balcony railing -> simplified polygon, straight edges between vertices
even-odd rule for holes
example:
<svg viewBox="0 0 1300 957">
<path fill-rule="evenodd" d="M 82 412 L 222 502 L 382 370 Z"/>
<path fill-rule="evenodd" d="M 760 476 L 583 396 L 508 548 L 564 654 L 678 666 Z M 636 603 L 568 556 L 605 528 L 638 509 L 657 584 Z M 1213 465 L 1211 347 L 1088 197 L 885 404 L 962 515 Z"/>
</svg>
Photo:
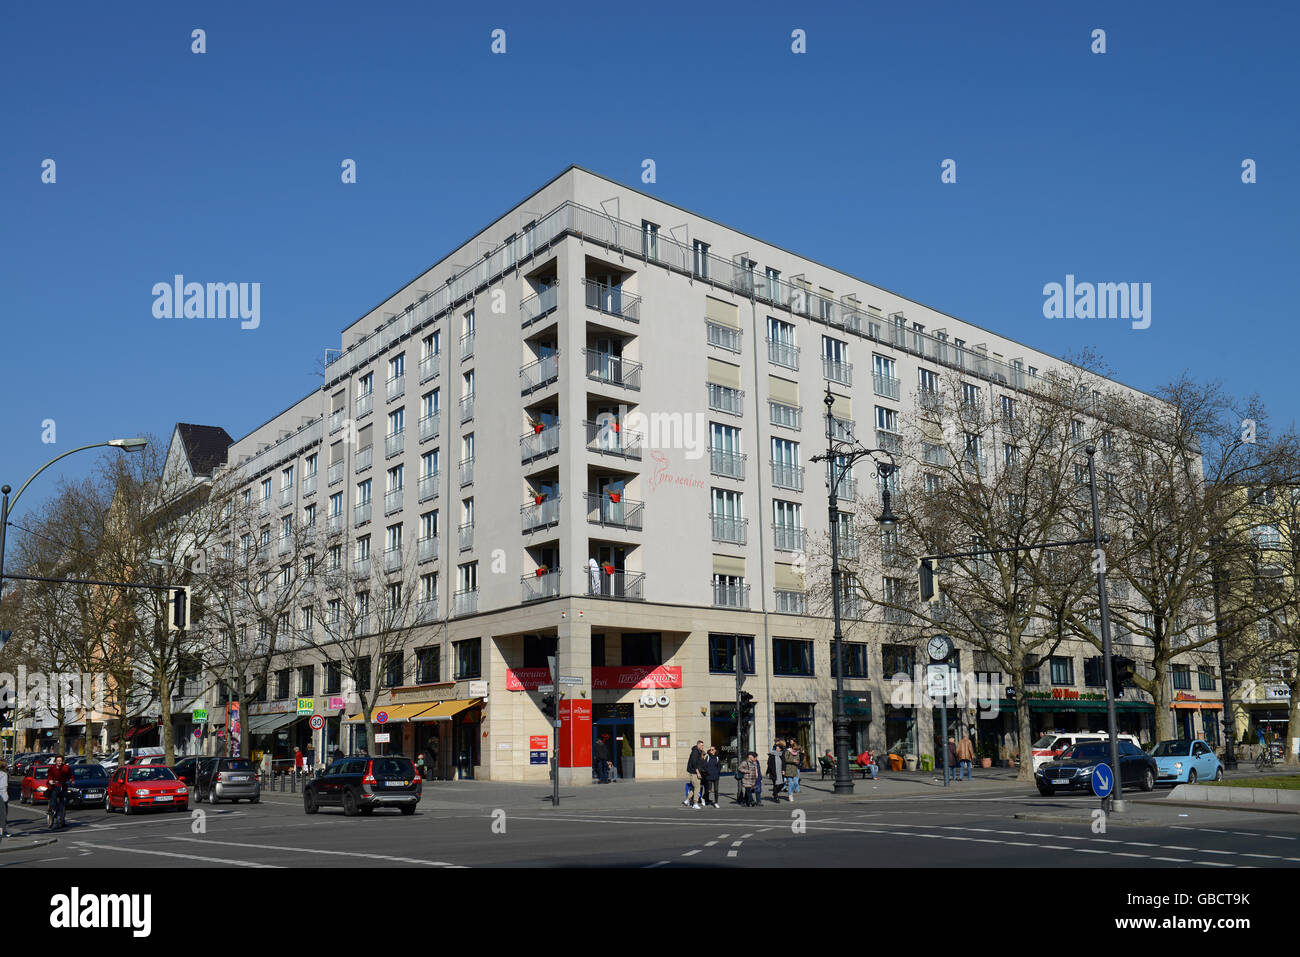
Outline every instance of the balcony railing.
<svg viewBox="0 0 1300 957">
<path fill-rule="evenodd" d="M 559 522 L 561 496 L 557 495 L 521 507 L 521 531 L 527 533 L 554 525 Z"/>
<path fill-rule="evenodd" d="M 855 559 L 858 554 L 858 540 L 855 534 L 842 527 L 839 534 L 838 547 L 840 558 Z"/>
<path fill-rule="evenodd" d="M 775 524 L 772 526 L 774 534 L 774 549 L 782 551 L 799 552 L 804 550 L 805 534 L 805 529 L 799 526 Z"/>
<path fill-rule="evenodd" d="M 547 571 L 540 575 L 526 575 L 521 577 L 522 591 L 522 600 L 525 602 L 560 596 L 560 586 L 561 568 Z"/>
<path fill-rule="evenodd" d="M 385 549 L 384 558 L 384 569 L 386 573 L 392 573 L 401 569 L 402 565 L 402 556 L 400 548 Z"/>
<path fill-rule="evenodd" d="M 802 412 L 800 408 L 769 400 L 769 415 L 771 424 L 797 430 L 801 429 L 801 420 Z"/>
<path fill-rule="evenodd" d="M 606 314 L 615 315 L 634 322 L 639 322 L 639 308 L 641 301 L 640 297 L 626 293 L 622 288 L 584 279 L 585 300 L 586 306 Z"/>
<path fill-rule="evenodd" d="M 558 380 L 559 374 L 559 352 L 543 357 L 522 367 L 519 374 L 521 390 L 521 394 L 526 394 Z"/>
<path fill-rule="evenodd" d="M 911 615 L 905 608 L 886 607 L 882 609 L 882 617 L 885 622 L 893 624 L 906 624 L 910 621 Z"/>
<path fill-rule="evenodd" d="M 422 624 L 428 623 L 437 620 L 438 616 L 437 606 L 438 600 L 436 594 L 418 602 L 416 608 L 416 622 Z"/>
<path fill-rule="evenodd" d="M 584 422 L 586 429 L 586 446 L 589 450 L 630 459 L 640 460 L 642 456 L 643 436 L 639 433 L 629 431 L 616 422 L 610 421 L 595 422 L 589 420 Z"/>
<path fill-rule="evenodd" d="M 370 572 L 370 558 L 367 556 L 354 559 L 353 564 L 353 575 L 357 577 L 367 577 Z"/>
<path fill-rule="evenodd" d="M 640 601 L 644 599 L 644 573 L 621 570 L 608 571 L 599 566 L 594 575 L 588 574 L 587 595 L 595 597 Z"/>
<path fill-rule="evenodd" d="M 346 463 L 342 461 L 329 465 L 327 476 L 328 485 L 332 486 L 342 481 L 345 476 Z"/>
<path fill-rule="evenodd" d="M 437 437 L 440 430 L 440 413 L 436 413 L 423 416 L 418 420 L 419 440 L 421 442 Z"/>
<path fill-rule="evenodd" d="M 608 384 L 636 390 L 641 389 L 641 364 L 610 353 L 586 349 L 586 373 L 589 378 Z"/>
<path fill-rule="evenodd" d="M 418 368 L 419 376 L 419 382 L 423 383 L 438 376 L 440 371 L 440 367 L 439 363 L 440 355 L 435 353 L 424 357 L 420 360 Z"/>
<path fill-rule="evenodd" d="M 731 517 L 710 513 L 713 540 L 743 545 L 746 544 L 747 526 L 747 519 Z"/>
<path fill-rule="evenodd" d="M 294 537 L 291 535 L 281 535 L 278 540 L 278 554 L 282 556 L 288 554 L 293 551 L 294 545 Z"/>
<path fill-rule="evenodd" d="M 775 612 L 786 614 L 807 614 L 807 596 L 803 591 L 783 590 L 779 589 L 774 591 L 775 597 Z"/>
<path fill-rule="evenodd" d="M 464 423 L 472 419 L 474 415 L 474 396 L 472 393 L 463 397 L 459 403 L 459 412 L 460 422 Z"/>
<path fill-rule="evenodd" d="M 460 462 L 458 467 L 459 475 L 459 483 L 461 487 L 471 484 L 474 480 L 474 458 L 468 458 Z"/>
<path fill-rule="evenodd" d="M 470 522 L 459 526 L 458 531 L 458 538 L 459 550 L 466 551 L 473 549 L 474 535 L 474 523 Z"/>
<path fill-rule="evenodd" d="M 781 462 L 772 462 L 772 483 L 775 487 L 798 491 L 802 491 L 804 482 L 804 468 Z"/>
<path fill-rule="evenodd" d="M 314 493 L 317 488 L 317 472 L 304 476 L 301 482 L 301 494 L 305 497 Z"/>
<path fill-rule="evenodd" d="M 744 480 L 745 475 L 745 464 L 747 455 L 731 451 L 709 448 L 711 474 Z"/>
<path fill-rule="evenodd" d="M 901 393 L 900 379 L 876 372 L 873 375 L 874 392 L 878 395 L 897 401 Z"/>
<path fill-rule="evenodd" d="M 438 547 L 438 539 L 435 537 L 425 537 L 417 540 L 417 561 L 422 562 L 431 561 L 437 557 Z"/>
<path fill-rule="evenodd" d="M 847 362 L 833 359 L 829 357 L 823 357 L 823 374 L 826 379 L 848 386 L 852 386 L 852 364 Z"/>
<path fill-rule="evenodd" d="M 932 412 L 938 412 L 942 410 L 943 406 L 943 400 L 941 394 L 934 390 L 922 389 L 918 391 L 917 397 L 918 405 L 923 411 Z"/>
<path fill-rule="evenodd" d="M 472 330 L 463 334 L 460 339 L 460 357 L 462 361 L 467 360 L 473 356 L 474 350 L 475 332 Z"/>
<path fill-rule="evenodd" d="M 478 589 L 473 590 L 454 592 L 452 613 L 454 617 L 462 617 L 476 613 L 478 606 Z"/>
<path fill-rule="evenodd" d="M 560 434 L 560 424 L 558 420 L 544 427 L 539 431 L 535 430 L 521 436 L 519 440 L 521 463 L 526 463 L 549 455 L 558 451 Z"/>
<path fill-rule="evenodd" d="M 977 453 L 972 451 L 966 451 L 962 457 L 962 464 L 968 469 L 975 471 L 980 474 L 987 474 L 988 468 L 986 456 L 981 453 Z"/>
<path fill-rule="evenodd" d="M 710 382 L 707 384 L 708 398 L 708 407 L 712 410 L 725 412 L 736 415 L 743 415 L 743 404 L 744 391 Z"/>
<path fill-rule="evenodd" d="M 404 449 L 404 439 L 405 435 L 404 430 L 386 435 L 385 446 L 385 457 L 390 458 L 402 453 Z"/>
<path fill-rule="evenodd" d="M 363 417 L 371 412 L 373 408 L 373 391 L 358 396 L 356 400 L 357 418 Z"/>
<path fill-rule="evenodd" d="M 436 498 L 439 492 L 439 472 L 433 472 L 420 477 L 418 481 L 418 502 L 424 502 Z"/>
<path fill-rule="evenodd" d="M 386 390 L 386 395 L 387 401 L 392 401 L 404 395 L 405 389 L 405 375 L 401 374 L 387 379 Z"/>
<path fill-rule="evenodd" d="M 713 605 L 717 607 L 723 607 L 747 609 L 749 605 L 750 586 L 743 584 L 738 584 L 713 581 Z"/>
<path fill-rule="evenodd" d="M 876 429 L 876 444 L 878 448 L 894 453 L 901 453 L 902 449 L 903 439 L 902 435 L 896 432 L 880 429 Z"/>
<path fill-rule="evenodd" d="M 343 530 L 344 520 L 344 516 L 341 514 L 332 514 L 327 517 L 327 530 L 329 534 L 337 534 Z"/>
<path fill-rule="evenodd" d="M 799 356 L 800 350 L 793 344 L 779 340 L 767 338 L 769 362 L 796 371 L 799 367 Z"/>
<path fill-rule="evenodd" d="M 832 415 L 830 418 L 830 428 L 832 437 L 838 441 L 854 441 L 856 438 L 856 424 L 853 420 L 841 419 Z"/>
<path fill-rule="evenodd" d="M 841 618 L 852 619 L 862 619 L 862 604 L 859 595 L 855 592 L 842 590 L 840 597 L 840 610 Z"/>
<path fill-rule="evenodd" d="M 587 518 L 590 523 L 607 526 L 637 530 L 642 529 L 644 502 L 627 499 L 622 493 L 618 493 L 618 501 L 614 501 L 608 492 L 602 493 L 589 493 L 587 495 Z"/>
<path fill-rule="evenodd" d="M 738 354 L 742 352 L 742 334 L 740 330 L 727 327 L 710 321 L 706 321 L 706 340 L 708 344 Z"/>
<path fill-rule="evenodd" d="M 264 517 L 270 514 L 271 510 L 271 498 L 269 494 L 259 500 L 258 509 L 259 515 Z"/>
<path fill-rule="evenodd" d="M 387 491 L 385 494 L 385 515 L 391 514 L 397 511 L 401 510 L 403 502 L 403 488 L 399 487 Z"/>
<path fill-rule="evenodd" d="M 552 285 L 541 289 L 535 294 L 522 300 L 520 304 L 521 323 L 525 326 L 541 318 L 556 309 L 558 304 L 558 286 Z"/>
<path fill-rule="evenodd" d="M 944 446 L 927 443 L 922 443 L 922 459 L 923 463 L 942 467 L 949 465 L 947 449 Z"/>
<path fill-rule="evenodd" d="M 346 416 L 346 409 L 341 409 L 333 411 L 329 416 L 328 425 L 329 434 L 332 434 L 342 429 Z"/>
<path fill-rule="evenodd" d="M 290 507 L 294 501 L 294 488 L 291 484 L 290 486 L 281 488 L 279 498 L 279 503 L 281 508 Z"/>
<path fill-rule="evenodd" d="M 371 503 L 369 501 L 356 505 L 354 509 L 354 526 L 362 524 L 369 521 L 371 516 Z"/>
<path fill-rule="evenodd" d="M 354 468 L 355 472 L 359 473 L 370 468 L 372 464 L 373 454 L 373 446 L 369 445 L 364 448 L 357 451 L 354 462 Z"/>
</svg>

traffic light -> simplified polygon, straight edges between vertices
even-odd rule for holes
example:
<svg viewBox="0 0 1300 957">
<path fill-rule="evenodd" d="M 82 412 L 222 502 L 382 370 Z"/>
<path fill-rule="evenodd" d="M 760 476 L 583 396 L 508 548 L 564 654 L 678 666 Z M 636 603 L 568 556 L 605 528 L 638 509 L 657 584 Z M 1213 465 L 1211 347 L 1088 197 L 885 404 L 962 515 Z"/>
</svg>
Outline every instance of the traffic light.
<svg viewBox="0 0 1300 957">
<path fill-rule="evenodd" d="M 540 701 L 544 714 L 551 718 L 557 717 L 557 695 L 553 693 L 542 694 Z"/>
<path fill-rule="evenodd" d="M 1134 663 L 1132 659 L 1121 656 L 1112 656 L 1112 687 L 1115 695 L 1119 696 L 1126 685 L 1130 684 L 1135 674 Z"/>
<path fill-rule="evenodd" d="M 740 699 L 740 713 L 743 720 L 747 723 L 753 721 L 755 705 L 754 695 L 746 691 L 741 690 Z"/>
<path fill-rule="evenodd" d="M 938 599 L 938 580 L 935 573 L 933 559 L 918 559 L 918 575 L 920 600 L 925 603 L 935 603 Z"/>
<path fill-rule="evenodd" d="M 185 630 L 189 628 L 191 620 L 190 597 L 190 589 L 187 585 L 168 588 L 168 609 L 167 618 L 169 631 Z"/>
</svg>

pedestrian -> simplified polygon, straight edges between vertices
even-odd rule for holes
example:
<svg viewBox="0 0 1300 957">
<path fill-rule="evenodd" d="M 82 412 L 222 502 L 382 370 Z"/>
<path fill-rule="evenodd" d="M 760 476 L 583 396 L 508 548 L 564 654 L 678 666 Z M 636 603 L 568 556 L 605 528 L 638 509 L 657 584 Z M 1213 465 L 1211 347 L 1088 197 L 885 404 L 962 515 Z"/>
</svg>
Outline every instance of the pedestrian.
<svg viewBox="0 0 1300 957">
<path fill-rule="evenodd" d="M 858 756 L 856 760 L 858 765 L 867 769 L 871 775 L 872 780 L 876 780 L 878 776 L 878 765 L 874 762 L 873 757 L 869 749 L 865 749 Z"/>
<path fill-rule="evenodd" d="M 294 763 L 295 773 L 300 776 L 303 774 L 305 767 L 305 758 L 300 747 L 295 747 Z"/>
<path fill-rule="evenodd" d="M 766 773 L 772 782 L 773 800 L 778 802 L 783 785 L 783 769 L 782 764 L 785 741 L 779 738 L 773 745 L 767 759 Z"/>
<path fill-rule="evenodd" d="M 313 773 L 315 768 L 315 754 L 314 747 L 309 741 L 304 753 L 305 766 L 308 774 Z"/>
<path fill-rule="evenodd" d="M 331 755 L 332 761 L 337 761 L 341 759 L 345 756 L 342 750 L 337 745 Z"/>
<path fill-rule="evenodd" d="M 750 752 L 755 762 L 756 774 L 754 794 L 756 804 L 761 805 L 762 799 L 763 766 L 759 763 L 758 757 L 756 752 Z"/>
<path fill-rule="evenodd" d="M 799 775 L 801 760 L 801 754 L 796 742 L 791 741 L 783 753 L 783 774 L 788 800 L 793 803 L 794 796 L 800 791 Z"/>
<path fill-rule="evenodd" d="M 421 751 L 418 756 L 416 762 L 416 769 L 422 779 L 426 777 L 427 771 L 425 752 Z"/>
<path fill-rule="evenodd" d="M 744 791 L 744 804 L 749 807 L 756 806 L 755 791 L 761 778 L 756 752 L 750 752 L 740 766 L 741 780 Z"/>
<path fill-rule="evenodd" d="M 594 757 L 601 784 L 609 783 L 608 767 L 610 754 L 607 736 L 603 734 L 598 737 L 594 749 Z"/>
<path fill-rule="evenodd" d="M 969 737 L 965 736 L 956 746 L 956 755 L 959 762 L 961 773 L 965 780 L 969 781 L 971 778 L 972 762 L 974 758 L 974 749 Z"/>
<path fill-rule="evenodd" d="M 714 747 L 710 747 L 705 755 L 702 770 L 702 776 L 704 780 L 705 796 L 705 804 L 718 809 L 718 793 L 721 770 L 721 762 Z"/>
<path fill-rule="evenodd" d="M 685 799 L 682 805 L 696 809 L 700 809 L 700 801 L 702 794 L 700 767 L 703 757 L 703 742 L 702 739 L 693 746 L 689 755 L 686 771 L 687 777 L 685 788 Z"/>
<path fill-rule="evenodd" d="M 7 763 L 0 758 L 0 838 L 10 836 L 7 819 L 7 809 L 9 798 L 9 782 L 7 770 Z"/>
<path fill-rule="evenodd" d="M 954 736 L 949 736 L 947 743 L 947 776 L 955 782 L 958 774 L 958 751 Z"/>
</svg>

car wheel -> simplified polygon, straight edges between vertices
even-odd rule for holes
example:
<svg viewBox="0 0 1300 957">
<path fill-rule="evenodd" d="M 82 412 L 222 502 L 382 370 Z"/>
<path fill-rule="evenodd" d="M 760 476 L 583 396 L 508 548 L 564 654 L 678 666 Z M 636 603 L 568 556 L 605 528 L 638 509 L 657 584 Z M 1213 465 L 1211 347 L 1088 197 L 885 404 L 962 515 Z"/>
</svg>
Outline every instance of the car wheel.
<svg viewBox="0 0 1300 957">
<path fill-rule="evenodd" d="M 1154 791 L 1155 781 L 1155 775 L 1149 767 L 1144 770 L 1141 789 L 1146 792 Z"/>
<path fill-rule="evenodd" d="M 1188 774 L 1187 783 L 1190 784 L 1195 784 L 1197 780 L 1197 773 L 1195 769 L 1191 769 Z"/>
<path fill-rule="evenodd" d="M 343 796 L 343 808 L 345 816 L 356 816 L 358 812 L 358 807 L 356 795 L 352 790 L 346 790 Z"/>
<path fill-rule="evenodd" d="M 317 813 L 319 809 L 313 792 L 309 791 L 304 793 L 304 812 L 310 815 Z"/>
<path fill-rule="evenodd" d="M 208 792 L 207 799 L 210 804 L 214 806 L 219 802 L 215 791 L 215 787 L 211 787 Z"/>
<path fill-rule="evenodd" d="M 399 808 L 402 815 L 407 816 L 414 815 L 417 806 L 413 805 L 404 805 Z"/>
<path fill-rule="evenodd" d="M 111 805 L 110 798 L 106 793 L 104 801 L 104 809 L 106 813 L 111 813 L 113 809 Z"/>
<path fill-rule="evenodd" d="M 130 802 L 129 797 L 124 795 L 123 802 L 123 810 L 124 814 L 129 815 L 131 814 L 131 806 Z"/>
<path fill-rule="evenodd" d="M 1214 781 L 1219 782 L 1223 781 L 1223 770 L 1220 766 L 1216 771 L 1214 778 Z"/>
<path fill-rule="evenodd" d="M 361 814 L 365 816 L 369 816 L 372 815 L 375 809 L 373 806 L 364 806 L 359 809 Z"/>
<path fill-rule="evenodd" d="M 257 795 L 248 799 L 250 804 L 255 804 L 260 803 L 260 795 Z"/>
<path fill-rule="evenodd" d="M 1038 789 L 1041 796 L 1054 796 L 1054 787 L 1039 784 Z"/>
</svg>

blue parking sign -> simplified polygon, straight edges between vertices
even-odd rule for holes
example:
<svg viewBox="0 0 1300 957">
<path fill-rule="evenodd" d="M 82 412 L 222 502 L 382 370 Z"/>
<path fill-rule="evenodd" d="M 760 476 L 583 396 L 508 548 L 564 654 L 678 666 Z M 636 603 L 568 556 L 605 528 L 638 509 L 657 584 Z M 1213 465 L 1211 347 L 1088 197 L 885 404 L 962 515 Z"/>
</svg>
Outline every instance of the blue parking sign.
<svg viewBox="0 0 1300 957">
<path fill-rule="evenodd" d="M 1114 787 L 1114 773 L 1108 764 L 1102 763 L 1096 766 L 1092 775 L 1092 789 L 1098 797 L 1104 798 L 1110 795 Z"/>
</svg>

